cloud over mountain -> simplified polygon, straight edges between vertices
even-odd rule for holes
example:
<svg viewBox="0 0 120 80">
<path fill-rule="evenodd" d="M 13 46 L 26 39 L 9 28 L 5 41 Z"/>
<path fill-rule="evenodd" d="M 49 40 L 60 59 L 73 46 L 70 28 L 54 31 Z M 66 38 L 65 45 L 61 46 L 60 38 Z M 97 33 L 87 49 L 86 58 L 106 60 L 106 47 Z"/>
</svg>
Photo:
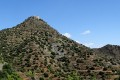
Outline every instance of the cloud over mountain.
<svg viewBox="0 0 120 80">
<path fill-rule="evenodd" d="M 86 35 L 91 33 L 91 31 L 89 30 L 87 30 L 83 32 L 82 35 Z"/>
<path fill-rule="evenodd" d="M 71 34 L 69 33 L 64 33 L 63 35 L 69 38 L 71 38 Z"/>
</svg>

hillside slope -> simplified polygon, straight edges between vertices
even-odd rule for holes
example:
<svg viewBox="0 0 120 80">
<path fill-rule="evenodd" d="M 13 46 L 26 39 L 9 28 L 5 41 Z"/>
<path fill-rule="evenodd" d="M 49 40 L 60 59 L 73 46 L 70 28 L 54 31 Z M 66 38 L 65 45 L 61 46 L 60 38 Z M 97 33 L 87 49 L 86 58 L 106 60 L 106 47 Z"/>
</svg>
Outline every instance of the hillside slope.
<svg viewBox="0 0 120 80">
<path fill-rule="evenodd" d="M 111 61 L 111 63 L 115 65 L 116 64 L 117 65 L 118 64 L 119 66 L 120 62 L 120 46 L 116 45 L 112 45 L 108 44 L 109 45 L 106 45 L 100 48 L 96 49 L 94 49 L 94 53 L 95 51 L 97 55 L 101 57 L 106 58 L 106 59 Z"/>
<path fill-rule="evenodd" d="M 55 30 L 52 28 L 45 22 L 41 19 L 36 18 L 38 17 L 32 16 L 27 19 L 22 23 L 12 28 L 0 31 L 0 40 L 1 38 L 0 45 L 0 51 L 1 55 L 4 59 L 5 62 L 12 64 L 12 65 L 16 71 L 25 72 L 29 71 L 30 70 L 34 72 L 35 73 L 40 73 L 42 68 L 42 70 L 46 69 L 45 70 L 45 71 L 46 72 L 42 71 L 43 73 L 47 72 L 50 74 L 50 73 L 47 69 L 49 68 L 47 67 L 52 67 L 53 70 L 54 68 L 54 72 L 59 69 L 64 73 L 64 70 L 62 71 L 63 67 L 62 69 L 61 66 L 65 65 L 65 61 L 68 62 L 69 62 L 72 57 L 73 56 L 77 56 L 82 57 L 82 55 L 85 55 L 81 53 L 87 53 L 88 50 L 89 52 L 89 48 L 86 47 L 77 43 L 76 42 L 65 37 L 60 34 Z M 66 72 L 69 68 L 67 67 L 67 68 L 65 67 Z M 51 76 L 53 76 L 52 73 Z M 66 65 L 68 66 L 70 65 Z"/>
<path fill-rule="evenodd" d="M 114 71 L 118 71 L 119 69 L 120 64 L 117 62 L 116 66 L 117 64 L 118 69 L 115 69 L 112 65 L 112 64 L 108 66 L 103 64 L 108 62 L 109 59 L 102 56 L 97 53 L 102 53 L 102 51 L 96 50 L 91 49 L 68 38 L 62 35 L 57 31 L 51 27 L 44 21 L 35 16 L 31 16 L 23 22 L 12 28 L 7 29 L 0 31 L 0 51 L 1 61 L 7 62 L 7 63 L 11 65 L 14 70 L 20 75 L 20 77 L 30 80 L 43 80 L 43 79 L 47 80 L 51 79 L 52 80 L 78 80 L 82 79 L 89 80 L 93 78 L 100 79 L 107 79 L 109 75 L 118 75 L 118 72 L 112 72 Z M 118 59 L 120 59 L 119 56 Z M 72 78 L 74 78 L 73 79 L 69 79 Z M 108 48 L 106 51 L 107 52 Z"/>
</svg>

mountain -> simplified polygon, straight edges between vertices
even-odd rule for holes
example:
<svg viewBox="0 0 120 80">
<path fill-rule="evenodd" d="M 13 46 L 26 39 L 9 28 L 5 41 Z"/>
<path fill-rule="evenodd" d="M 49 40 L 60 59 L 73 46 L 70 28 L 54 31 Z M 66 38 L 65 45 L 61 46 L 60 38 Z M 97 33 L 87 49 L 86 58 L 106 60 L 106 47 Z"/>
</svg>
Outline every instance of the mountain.
<svg viewBox="0 0 120 80">
<path fill-rule="evenodd" d="M 119 63 L 117 64 L 120 64 L 120 46 L 116 45 L 112 45 L 108 44 L 109 45 L 106 45 L 100 48 L 96 49 L 94 49 L 98 56 L 101 56 L 110 60 L 111 60 L 111 63 L 115 64 Z"/>
<path fill-rule="evenodd" d="M 25 80 L 83 80 L 91 80 L 95 78 L 98 80 L 99 79 L 109 79 L 114 77 L 115 78 L 119 77 L 120 61 L 120 56 L 119 52 L 120 48 L 118 47 L 109 47 L 108 45 L 109 48 L 104 47 L 99 49 L 91 49 L 68 38 L 59 33 L 58 31 L 54 29 L 44 21 L 38 17 L 36 16 L 31 16 L 23 22 L 12 28 L 6 29 L 0 31 L 0 62 L 5 64 L 5 63 L 9 64 L 9 69 L 11 65 L 11 67 L 13 71 L 15 71 L 18 76 Z M 116 64 L 111 64 L 110 59 L 116 61 Z M 105 55 L 112 56 L 113 58 L 106 58 Z M 6 70 L 6 67 L 3 67 L 3 70 Z M 114 60 L 113 54 L 116 58 Z M 11 77 L 14 79 L 14 78 L 12 75 Z M 112 52 L 109 51 L 112 50 Z M 17 79 L 15 79 L 15 80 L 19 80 Z"/>
</svg>

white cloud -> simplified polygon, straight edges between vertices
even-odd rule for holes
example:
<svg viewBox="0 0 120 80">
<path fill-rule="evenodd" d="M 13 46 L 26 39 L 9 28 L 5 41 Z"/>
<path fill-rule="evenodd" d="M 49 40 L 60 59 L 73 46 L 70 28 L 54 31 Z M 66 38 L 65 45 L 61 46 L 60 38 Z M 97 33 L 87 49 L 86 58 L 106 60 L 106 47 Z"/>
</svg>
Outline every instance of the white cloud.
<svg viewBox="0 0 120 80">
<path fill-rule="evenodd" d="M 64 33 L 63 35 L 69 38 L 71 38 L 71 34 L 67 33 Z"/>
<path fill-rule="evenodd" d="M 84 43 L 84 45 L 88 47 L 91 47 L 95 44 L 93 43 Z"/>
<path fill-rule="evenodd" d="M 98 44 L 98 46 L 97 44 L 95 48 L 100 48 L 104 46 L 104 44 Z"/>
<path fill-rule="evenodd" d="M 89 30 L 87 30 L 83 32 L 82 35 L 86 35 L 91 33 L 91 31 Z"/>
<path fill-rule="evenodd" d="M 77 41 L 75 42 L 79 43 L 81 42 Z"/>
</svg>

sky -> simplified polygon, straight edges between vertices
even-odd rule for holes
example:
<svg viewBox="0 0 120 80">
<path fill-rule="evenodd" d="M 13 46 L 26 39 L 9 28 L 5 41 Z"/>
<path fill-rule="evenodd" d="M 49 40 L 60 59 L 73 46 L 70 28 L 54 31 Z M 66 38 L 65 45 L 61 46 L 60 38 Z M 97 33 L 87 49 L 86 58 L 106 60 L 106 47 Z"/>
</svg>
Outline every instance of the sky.
<svg viewBox="0 0 120 80">
<path fill-rule="evenodd" d="M 92 48 L 96 48 L 101 47 L 107 44 L 109 44 L 120 45 L 120 0 L 1 0 L 0 3 L 0 30 L 13 27 L 22 22 L 27 18 L 31 16 L 38 16 L 44 20 L 50 25 L 62 34 L 76 41 L 77 42 L 85 45 Z"/>
</svg>

